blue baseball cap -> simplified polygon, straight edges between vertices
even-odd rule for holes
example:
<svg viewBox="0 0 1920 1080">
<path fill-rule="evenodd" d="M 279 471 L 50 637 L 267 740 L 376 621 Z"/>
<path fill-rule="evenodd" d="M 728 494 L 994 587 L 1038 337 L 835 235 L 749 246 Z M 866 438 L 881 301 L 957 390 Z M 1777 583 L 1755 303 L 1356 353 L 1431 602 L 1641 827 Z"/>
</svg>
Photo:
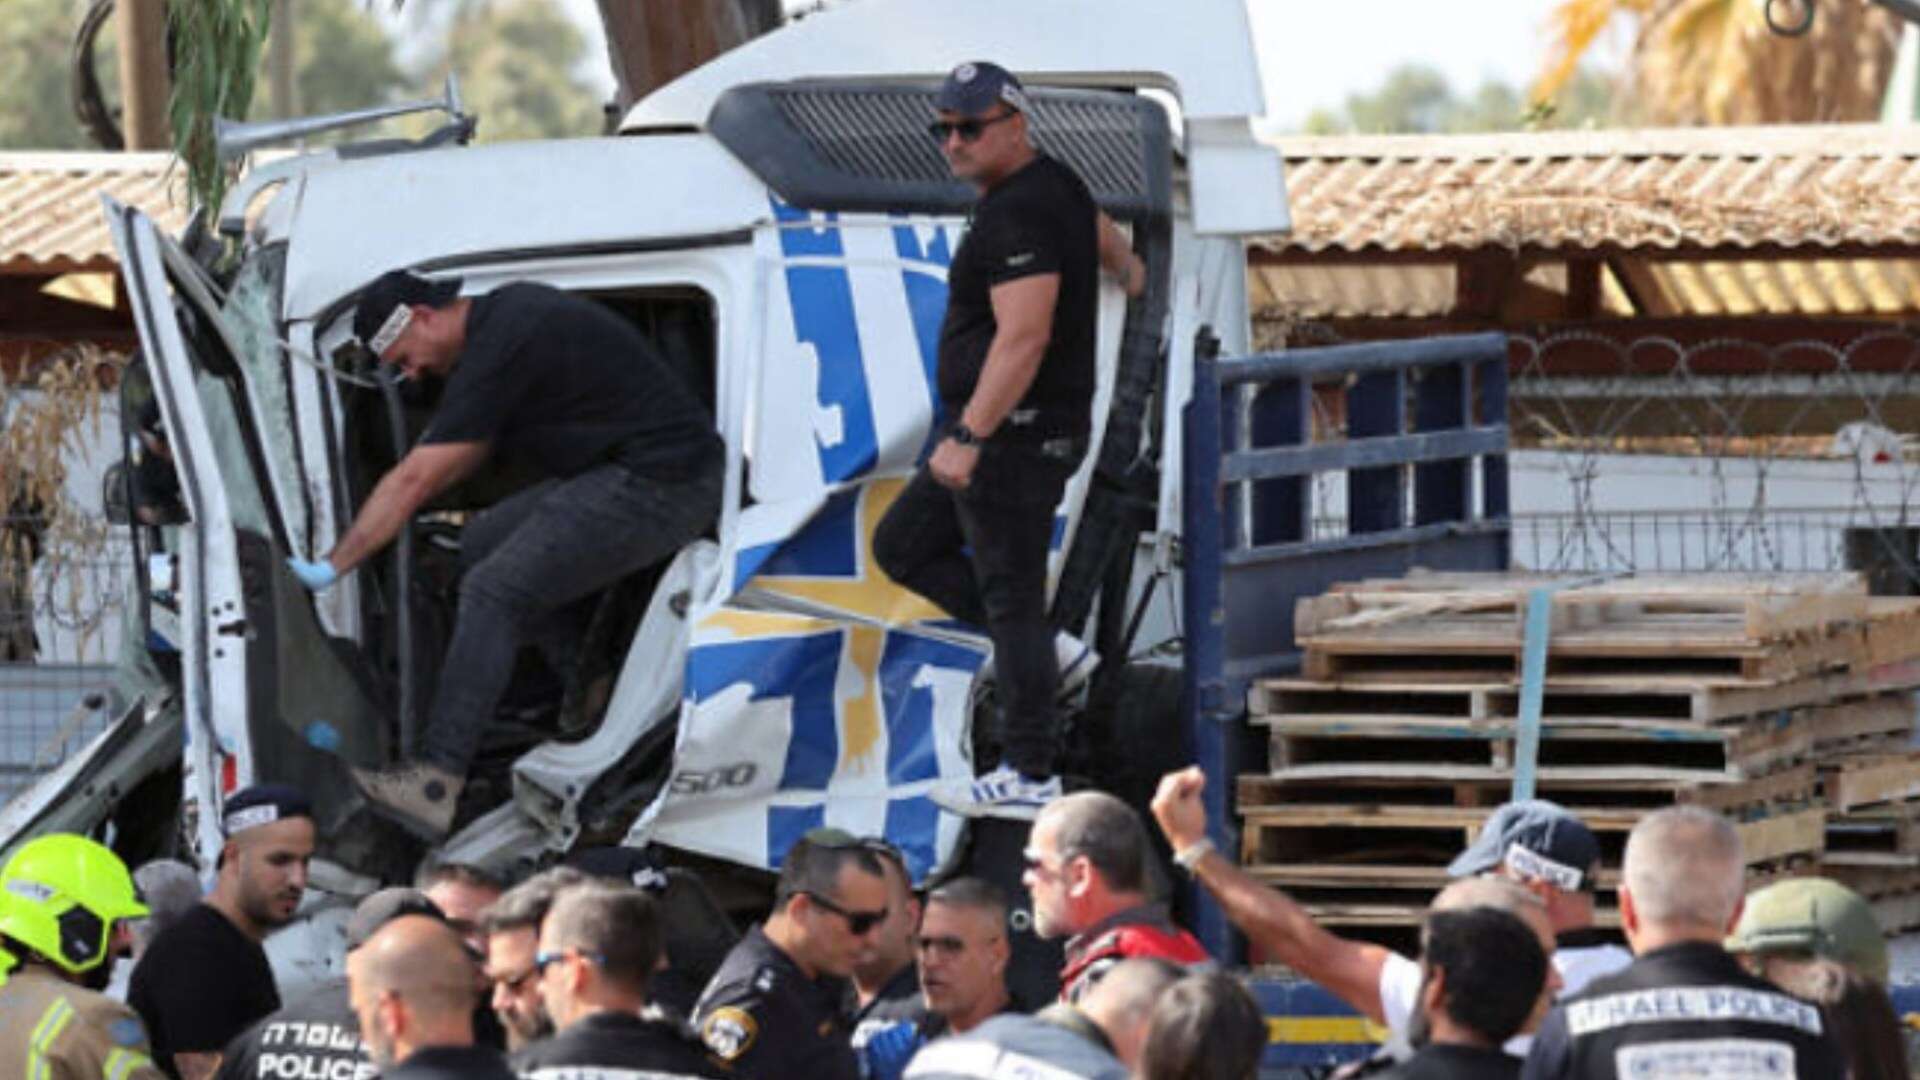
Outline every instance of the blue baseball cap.
<svg viewBox="0 0 1920 1080">
<path fill-rule="evenodd" d="M 949 73 L 935 98 L 935 109 L 974 116 L 986 113 L 995 103 L 1003 103 L 1020 112 L 1030 113 L 1030 101 L 1022 85 L 1014 75 L 998 65 L 987 61 L 969 61 L 958 65 Z"/>
<path fill-rule="evenodd" d="M 1590 829 L 1568 810 L 1550 801 L 1534 799 L 1504 804 L 1490 816 L 1474 842 L 1448 865 L 1449 876 L 1464 877 L 1504 868 L 1517 879 L 1544 881 L 1568 892 L 1591 891 L 1600 855 L 1599 843 Z"/>
</svg>

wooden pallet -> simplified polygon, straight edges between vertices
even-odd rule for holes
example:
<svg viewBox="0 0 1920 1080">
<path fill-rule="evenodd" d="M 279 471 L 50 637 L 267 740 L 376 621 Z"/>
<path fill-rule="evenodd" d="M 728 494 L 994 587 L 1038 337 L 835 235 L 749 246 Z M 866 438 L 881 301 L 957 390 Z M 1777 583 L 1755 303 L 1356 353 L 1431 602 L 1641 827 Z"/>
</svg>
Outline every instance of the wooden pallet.
<svg viewBox="0 0 1920 1080">
<path fill-rule="evenodd" d="M 1920 663 L 1882 666 L 1869 671 L 1813 677 L 1765 687 L 1722 688 L 1683 678 L 1549 678 L 1543 693 L 1543 717 L 1565 719 L 1711 723 L 1772 715 L 1784 710 L 1834 707 L 1877 699 L 1895 711 L 1895 720 L 1866 725 L 1869 730 L 1894 730 L 1899 726 L 1898 711 L 1912 712 L 1911 702 L 1892 693 L 1920 685 Z M 1448 682 L 1262 679 L 1250 687 L 1246 704 L 1257 723 L 1273 716 L 1360 719 L 1384 716 L 1471 719 L 1512 718 L 1520 713 L 1517 680 Z M 1842 721 L 1831 719 L 1821 722 L 1838 730 Z"/>
<path fill-rule="evenodd" d="M 1873 753 L 1822 760 L 1820 767 L 1823 791 L 1827 804 L 1838 813 L 1861 807 L 1920 799 L 1920 752 L 1910 751 Z"/>
<path fill-rule="evenodd" d="M 1863 621 L 1871 611 L 1864 581 L 1858 574 L 1780 574 L 1640 575 L 1566 588 L 1577 577 L 1521 573 L 1416 573 L 1402 577 L 1335 584 L 1325 595 L 1306 599 L 1296 608 L 1296 636 L 1386 627 L 1415 620 L 1431 623 L 1472 617 L 1517 626 L 1523 620 L 1529 593 L 1539 586 L 1562 585 L 1552 597 L 1553 630 L 1680 619 L 1696 630 L 1708 628 L 1756 641 L 1821 632 L 1837 624 Z"/>
<path fill-rule="evenodd" d="M 1572 634 L 1552 637 L 1547 662 L 1547 678 L 1620 677 L 1683 677 L 1709 687 L 1767 686 L 1816 673 L 1868 667 L 1864 627 L 1848 627 L 1818 637 L 1766 643 L 1716 643 L 1675 632 L 1656 634 Z M 1463 635 L 1453 639 L 1417 625 L 1401 633 L 1377 633 L 1348 638 L 1321 636 L 1303 639 L 1302 674 L 1320 680 L 1474 682 L 1519 679 L 1523 670 L 1519 641 L 1494 641 Z"/>
<path fill-rule="evenodd" d="M 1310 876 L 1322 884 L 1358 886 L 1396 877 L 1405 883 L 1433 883 L 1421 874 L 1444 873 L 1445 864 L 1475 839 L 1487 817 L 1485 810 L 1439 807 L 1379 807 L 1364 816 L 1341 812 L 1350 808 L 1324 805 L 1265 808 L 1243 815 L 1241 864 L 1250 867 L 1271 867 L 1298 885 Z M 1827 818 L 1824 808 L 1808 807 L 1736 823 L 1749 864 L 1771 864 L 1799 856 L 1816 857 L 1825 849 Z M 1602 842 L 1602 886 L 1612 888 L 1626 834 L 1647 811 L 1617 810 L 1591 812 L 1581 816 Z"/>
<path fill-rule="evenodd" d="M 1644 766 L 1657 769 L 1683 769 L 1701 779 L 1734 779 L 1757 775 L 1810 754 L 1813 743 L 1812 731 L 1801 724 L 1760 725 L 1753 731 L 1668 724 L 1615 724 L 1554 721 L 1541 725 L 1537 761 L 1540 768 L 1557 769 L 1566 766 Z M 1377 720 L 1364 722 L 1287 719 L 1270 727 L 1270 758 L 1272 775 L 1286 777 L 1301 769 L 1348 765 L 1365 770 L 1376 764 L 1410 762 L 1431 765 L 1487 765 L 1511 773 L 1518 732 L 1513 721 Z"/>
<path fill-rule="evenodd" d="M 1884 933 L 1891 935 L 1920 928 L 1920 867 L 1888 867 L 1860 866 L 1823 860 L 1818 872 L 1854 889 L 1868 900 Z"/>
<path fill-rule="evenodd" d="M 1815 804 L 1819 793 L 1819 778 L 1812 762 L 1760 777 L 1728 781 L 1676 780 L 1647 775 L 1645 770 L 1622 769 L 1544 772 L 1537 777 L 1537 793 L 1584 817 L 1615 811 L 1654 809 L 1679 802 L 1705 806 L 1734 816 L 1749 817 Z M 1368 813 L 1370 807 L 1470 807 L 1486 812 L 1506 801 L 1511 791 L 1512 776 L 1495 769 L 1445 770 L 1402 765 L 1390 775 L 1355 774 L 1329 776 L 1245 774 L 1237 779 L 1237 802 L 1243 815 L 1279 806 L 1321 803 L 1353 807 L 1357 815 Z"/>
</svg>

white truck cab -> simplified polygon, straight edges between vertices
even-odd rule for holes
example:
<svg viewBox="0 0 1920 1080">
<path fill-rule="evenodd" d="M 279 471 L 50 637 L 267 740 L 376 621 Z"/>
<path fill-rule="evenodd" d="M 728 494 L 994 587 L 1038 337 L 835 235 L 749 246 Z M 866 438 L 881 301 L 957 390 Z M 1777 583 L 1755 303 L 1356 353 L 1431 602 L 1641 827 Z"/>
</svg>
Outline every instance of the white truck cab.
<svg viewBox="0 0 1920 1080">
<path fill-rule="evenodd" d="M 922 876 L 952 852 L 960 826 L 925 798 L 935 780 L 972 772 L 971 689 L 986 641 L 888 580 L 872 562 L 869 536 L 929 442 L 947 269 L 974 193 L 950 179 L 926 126 L 937 81 L 958 61 L 991 58 L 1021 75 L 1034 95 L 1037 143 L 1077 169 L 1149 263 L 1150 287 L 1131 303 L 1110 282 L 1101 298 L 1094 445 L 1058 510 L 1055 621 L 1080 629 L 1115 563 L 1166 549 L 1179 520 L 1176 424 L 1196 329 L 1209 325 L 1232 352 L 1248 346 L 1242 238 L 1287 227 L 1278 154 L 1251 137 L 1263 96 L 1243 0 L 1191 0 L 1172 11 L 1156 0 L 870 0 L 817 13 L 718 58 L 636 104 L 616 137 L 476 146 L 367 144 L 273 160 L 245 178 L 215 220 L 240 241 L 238 261 L 199 261 L 137 211 L 108 201 L 151 390 L 172 449 L 186 519 L 139 531 L 141 598 L 115 701 L 120 722 L 0 813 L 0 841 L 115 821 L 134 860 L 182 845 L 211 862 L 221 797 L 256 780 L 295 783 L 314 796 L 322 839 L 314 890 L 342 901 L 409 874 L 423 849 L 367 810 L 345 770 L 397 760 L 421 726 L 451 619 L 463 518 L 529 480 L 502 461 L 432 505 L 395 546 L 325 593 L 308 594 L 282 564 L 328 551 L 384 469 L 403 455 L 431 411 L 434 387 L 397 385 L 349 338 L 357 292 L 390 268 L 459 278 L 468 295 L 527 278 L 591 296 L 636 322 L 711 405 L 728 450 L 725 507 L 713 534 L 600 598 L 583 670 L 556 674 L 524 662 L 470 780 L 446 855 L 501 867 L 538 863 L 585 844 L 651 844 L 748 867 L 772 868 L 790 840 L 822 822 L 889 838 Z M 1143 482 L 1158 489 L 1157 523 L 1127 527 L 1118 502 Z"/>
</svg>

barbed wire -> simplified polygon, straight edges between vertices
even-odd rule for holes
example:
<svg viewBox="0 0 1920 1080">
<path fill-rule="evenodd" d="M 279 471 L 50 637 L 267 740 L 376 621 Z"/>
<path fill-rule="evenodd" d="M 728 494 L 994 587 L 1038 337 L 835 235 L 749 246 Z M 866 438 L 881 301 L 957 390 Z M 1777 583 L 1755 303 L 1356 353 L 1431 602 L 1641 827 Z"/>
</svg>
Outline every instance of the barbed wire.
<svg viewBox="0 0 1920 1080">
<path fill-rule="evenodd" d="M 1905 435 L 1920 414 L 1920 334 L 1903 327 L 1867 328 L 1840 342 L 1803 337 L 1776 343 L 1730 336 L 1691 342 L 1664 334 L 1622 338 L 1586 330 L 1510 334 L 1508 418 L 1517 460 L 1555 477 L 1554 508 L 1514 504 L 1515 559 L 1542 570 L 1755 571 L 1797 569 L 1830 570 L 1868 562 L 1920 583 L 1913 514 L 1920 477 L 1920 452 Z M 1315 480 L 1315 516 L 1343 517 L 1344 478 L 1323 474 Z M 1672 467 L 1683 492 L 1625 485 L 1626 478 L 1656 461 Z M 1344 404 L 1336 394 L 1314 396 L 1316 426 L 1325 433 L 1344 430 Z M 1326 325 L 1302 321 L 1285 328 L 1293 345 L 1336 344 L 1341 336 Z"/>
</svg>

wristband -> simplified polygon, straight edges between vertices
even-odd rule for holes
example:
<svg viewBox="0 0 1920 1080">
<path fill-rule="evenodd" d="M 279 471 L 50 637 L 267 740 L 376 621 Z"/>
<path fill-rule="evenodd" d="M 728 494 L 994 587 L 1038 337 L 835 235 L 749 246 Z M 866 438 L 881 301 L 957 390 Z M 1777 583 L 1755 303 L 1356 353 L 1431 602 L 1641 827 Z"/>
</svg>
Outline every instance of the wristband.
<svg viewBox="0 0 1920 1080">
<path fill-rule="evenodd" d="M 1194 874 L 1198 861 L 1208 853 L 1217 850 L 1211 838 L 1203 837 L 1174 853 L 1172 857 L 1174 863 L 1190 875 Z"/>
<path fill-rule="evenodd" d="M 962 421 L 955 421 L 949 428 L 947 434 L 956 444 L 966 447 L 977 447 L 982 440 Z"/>
</svg>

